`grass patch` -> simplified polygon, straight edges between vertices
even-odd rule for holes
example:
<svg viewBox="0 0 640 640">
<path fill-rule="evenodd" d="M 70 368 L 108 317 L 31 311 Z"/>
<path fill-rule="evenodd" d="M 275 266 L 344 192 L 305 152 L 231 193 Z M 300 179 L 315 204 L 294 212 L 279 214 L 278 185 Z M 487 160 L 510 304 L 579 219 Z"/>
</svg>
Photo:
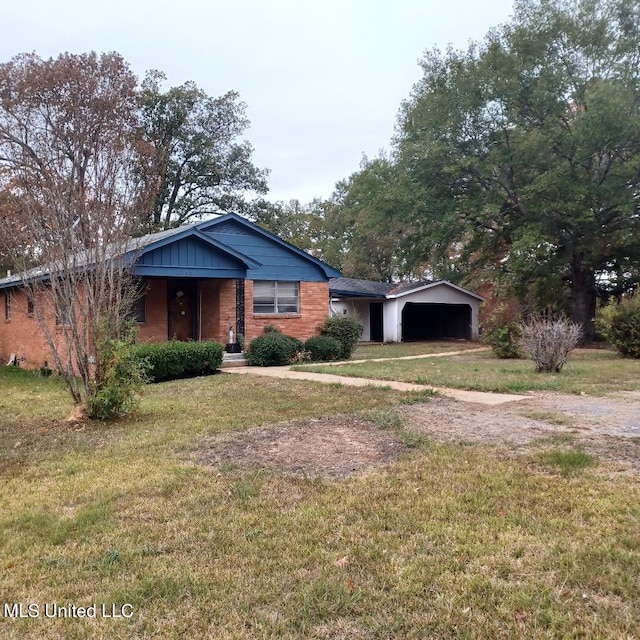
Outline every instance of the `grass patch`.
<svg viewBox="0 0 640 640">
<path fill-rule="evenodd" d="M 404 421 L 396 412 L 392 410 L 383 410 L 363 415 L 374 424 L 379 428 L 385 430 L 389 429 L 399 431 L 404 428 Z"/>
<path fill-rule="evenodd" d="M 518 413 L 523 416 L 531 419 L 561 426 L 575 426 L 575 419 L 559 411 L 546 411 L 526 408 L 528 409 L 519 409 Z"/>
<path fill-rule="evenodd" d="M 372 411 L 363 413 L 362 417 L 372 422 L 380 429 L 385 430 L 392 430 L 399 436 L 405 445 L 411 448 L 418 448 L 426 445 L 429 441 L 426 436 L 406 429 L 403 418 L 393 409 L 386 409 L 382 410 Z"/>
<path fill-rule="evenodd" d="M 157 385 L 147 390 L 138 416 L 108 426 L 89 423 L 81 431 L 53 426 L 46 406 L 67 408 L 57 386 L 40 390 L 42 399 L 24 407 L 24 379 L 5 380 L 2 402 L 9 408 L 0 417 L 5 465 L 0 466 L 0 594 L 4 602 L 133 604 L 132 619 L 63 620 L 3 619 L 6 637 L 87 639 L 132 637 L 273 638 L 559 638 L 610 639 L 640 636 L 637 586 L 640 581 L 640 490 L 635 475 L 576 474 L 569 483 L 540 472 L 522 459 L 509 459 L 493 448 L 434 443 L 390 465 L 339 482 L 290 477 L 280 474 L 196 466 L 186 455 L 203 437 L 275 422 L 326 417 L 345 413 L 368 414 L 383 428 L 403 429 L 392 410 L 403 394 L 391 391 L 333 387 L 309 382 L 221 375 Z M 20 462 L 13 456 L 15 440 L 22 441 Z"/>
<path fill-rule="evenodd" d="M 592 395 L 603 395 L 615 391 L 637 389 L 640 384 L 640 371 L 635 361 L 622 358 L 612 351 L 601 349 L 581 349 L 572 353 L 568 363 L 560 374 L 541 374 L 535 372 L 533 363 L 529 360 L 499 360 L 489 352 L 473 353 L 442 358 L 350 364 L 330 366 L 295 366 L 295 370 L 309 370 L 339 375 L 408 382 L 433 386 L 492 392 L 519 393 L 530 391 L 553 391 L 569 393 L 586 393 Z"/>
<path fill-rule="evenodd" d="M 0 366 L 0 387 L 10 390 L 10 395 L 6 393 L 0 394 L 0 412 L 6 414 L 2 421 L 16 422 L 22 419 L 28 419 L 36 415 L 42 415 L 54 419 L 62 419 L 69 414 L 71 406 L 70 396 L 62 379 L 55 376 L 45 377 L 39 376 L 37 372 L 16 367 Z"/>
<path fill-rule="evenodd" d="M 24 549 L 41 544 L 56 546 L 65 544 L 71 541 L 88 541 L 101 527 L 105 525 L 110 516 L 110 511 L 107 505 L 99 503 L 80 509 L 76 514 L 69 516 L 61 516 L 46 508 L 25 510 L 15 517 L 0 520 L 0 527 L 10 535 L 10 544 L 17 548 Z"/>
<path fill-rule="evenodd" d="M 476 349 L 483 346 L 476 342 L 446 341 L 431 341 L 427 342 L 415 342 L 380 344 L 365 344 L 357 345 L 351 357 L 352 360 L 383 358 L 392 358 L 460 351 L 465 351 L 471 349 Z"/>
<path fill-rule="evenodd" d="M 588 467 L 596 465 L 597 462 L 595 457 L 580 449 L 572 449 L 568 450 L 552 450 L 540 452 L 536 454 L 536 458 L 540 463 L 549 467 L 557 468 L 563 477 L 573 476 L 581 472 Z"/>
<path fill-rule="evenodd" d="M 427 403 L 434 398 L 442 397 L 441 393 L 433 389 L 428 388 L 423 390 L 407 392 L 403 398 L 402 397 L 399 403 L 409 405 Z"/>
</svg>

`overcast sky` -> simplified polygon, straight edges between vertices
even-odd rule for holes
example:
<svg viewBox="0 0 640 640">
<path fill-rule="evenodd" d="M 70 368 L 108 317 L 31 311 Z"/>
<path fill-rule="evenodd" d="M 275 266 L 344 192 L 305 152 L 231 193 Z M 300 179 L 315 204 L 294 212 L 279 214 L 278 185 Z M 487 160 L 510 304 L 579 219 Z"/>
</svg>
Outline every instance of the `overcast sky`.
<svg viewBox="0 0 640 640">
<path fill-rule="evenodd" d="M 329 198 L 336 182 L 358 170 L 363 154 L 374 158 L 381 149 L 389 147 L 399 107 L 421 76 L 418 61 L 426 49 L 453 47 L 464 50 L 470 40 L 481 40 L 490 28 L 510 19 L 513 0 L 225 0 L 22 0 L 4 3 L 1 13 L 0 61 L 7 61 L 18 53 L 34 52 L 46 59 L 62 52 L 119 51 L 140 78 L 152 67 L 166 73 L 170 87 L 192 80 L 210 96 L 218 96 L 229 90 L 239 91 L 252 124 L 246 136 L 254 148 L 254 164 L 271 170 L 269 199 L 310 201 L 313 197 Z"/>
</svg>

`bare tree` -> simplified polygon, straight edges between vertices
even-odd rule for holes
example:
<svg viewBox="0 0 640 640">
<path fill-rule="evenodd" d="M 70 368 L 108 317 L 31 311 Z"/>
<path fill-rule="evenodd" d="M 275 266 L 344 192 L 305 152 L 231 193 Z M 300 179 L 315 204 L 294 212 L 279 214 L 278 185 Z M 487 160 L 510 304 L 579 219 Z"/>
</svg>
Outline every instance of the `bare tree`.
<svg viewBox="0 0 640 640">
<path fill-rule="evenodd" d="M 134 170 L 144 150 L 136 123 L 136 78 L 118 53 L 71 55 L 67 53 L 45 61 L 34 54 L 20 55 L 0 67 L 0 190 L 12 195 L 12 230 L 28 240 L 27 248 L 13 258 L 39 325 L 49 345 L 57 371 L 64 377 L 75 403 L 84 403 L 93 394 L 103 364 L 95 346 L 101 331 L 117 337 L 133 299 L 129 238 L 136 225 L 132 209 L 145 203 L 141 176 Z"/>
</svg>

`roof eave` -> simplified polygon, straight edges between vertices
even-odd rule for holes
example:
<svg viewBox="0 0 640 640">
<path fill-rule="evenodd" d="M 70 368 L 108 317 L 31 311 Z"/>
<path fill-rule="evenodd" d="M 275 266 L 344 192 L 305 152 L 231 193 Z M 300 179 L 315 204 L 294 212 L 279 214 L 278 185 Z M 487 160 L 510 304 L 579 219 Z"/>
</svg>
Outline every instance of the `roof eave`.
<svg viewBox="0 0 640 640">
<path fill-rule="evenodd" d="M 389 294 L 386 299 L 396 299 L 428 289 L 443 285 L 448 286 L 464 294 L 477 299 L 480 301 L 486 300 L 481 296 L 445 280 L 439 280 L 423 285 L 395 294 Z"/>
</svg>

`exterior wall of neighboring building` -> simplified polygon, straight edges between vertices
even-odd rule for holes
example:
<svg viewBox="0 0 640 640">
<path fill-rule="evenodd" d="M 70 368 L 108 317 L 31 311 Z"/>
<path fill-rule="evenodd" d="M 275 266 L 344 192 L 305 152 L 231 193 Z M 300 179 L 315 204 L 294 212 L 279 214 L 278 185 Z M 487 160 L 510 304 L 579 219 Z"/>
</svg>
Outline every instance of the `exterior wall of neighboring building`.
<svg viewBox="0 0 640 640">
<path fill-rule="evenodd" d="M 384 342 L 402 342 L 401 324 L 399 320 L 400 317 L 398 313 L 398 299 L 391 299 L 385 301 L 383 312 L 384 332 Z"/>
</svg>

